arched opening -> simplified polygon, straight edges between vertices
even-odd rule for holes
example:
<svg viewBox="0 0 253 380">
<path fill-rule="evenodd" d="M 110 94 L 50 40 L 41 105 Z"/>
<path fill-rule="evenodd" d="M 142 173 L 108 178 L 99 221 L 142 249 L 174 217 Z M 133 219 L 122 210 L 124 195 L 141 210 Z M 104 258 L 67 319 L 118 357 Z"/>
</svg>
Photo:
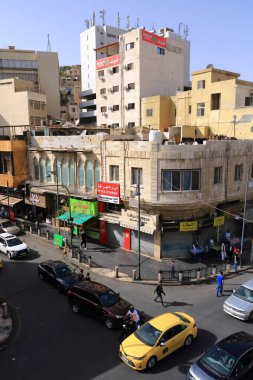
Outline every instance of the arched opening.
<svg viewBox="0 0 253 380">
<path fill-rule="evenodd" d="M 85 170 L 85 176 L 86 190 L 87 192 L 91 192 L 92 190 L 92 165 L 90 160 L 89 159 L 86 163 Z"/>
<path fill-rule="evenodd" d="M 45 163 L 45 159 L 42 158 L 40 161 L 40 181 L 43 182 L 46 180 L 46 170 Z"/>
<path fill-rule="evenodd" d="M 75 182 L 75 174 L 74 165 L 74 161 L 72 158 L 69 163 L 69 185 L 70 185 L 74 186 Z"/>
<path fill-rule="evenodd" d="M 35 156 L 33 163 L 34 172 L 34 176 L 35 180 L 39 180 L 39 165 L 38 160 Z"/>
<path fill-rule="evenodd" d="M 94 164 L 94 181 L 95 183 L 94 184 L 96 188 L 97 184 L 100 180 L 100 170 L 98 161 L 96 160 Z"/>
<path fill-rule="evenodd" d="M 84 163 L 81 159 L 78 164 L 78 169 L 79 185 L 80 187 L 84 187 Z"/>
<path fill-rule="evenodd" d="M 64 160 L 62 160 L 61 171 L 61 183 L 66 186 L 68 185 L 68 165 L 66 161 Z"/>
<path fill-rule="evenodd" d="M 46 162 L 46 181 L 48 182 L 52 182 L 51 163 L 49 159 L 47 159 Z"/>
</svg>

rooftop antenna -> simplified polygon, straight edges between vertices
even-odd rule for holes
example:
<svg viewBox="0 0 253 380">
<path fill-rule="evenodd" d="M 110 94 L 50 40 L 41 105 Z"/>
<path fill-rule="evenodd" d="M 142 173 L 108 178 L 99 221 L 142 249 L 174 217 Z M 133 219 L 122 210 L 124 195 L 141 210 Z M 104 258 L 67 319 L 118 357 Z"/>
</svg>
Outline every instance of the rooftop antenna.
<svg viewBox="0 0 253 380">
<path fill-rule="evenodd" d="M 104 10 L 100 10 L 100 13 L 99 11 L 101 19 L 102 20 L 102 24 L 104 27 L 105 23 L 105 18 L 106 10 L 102 9 Z"/>
<path fill-rule="evenodd" d="M 180 21 L 178 28 L 178 34 L 181 35 L 181 30 L 182 24 Z"/>
<path fill-rule="evenodd" d="M 126 29 L 128 30 L 130 27 L 130 18 L 128 15 L 126 18 L 127 23 L 126 24 Z"/>
<path fill-rule="evenodd" d="M 51 52 L 51 46 L 49 36 L 49 34 L 47 34 L 47 40 L 48 38 L 47 45 L 47 52 Z"/>
<path fill-rule="evenodd" d="M 117 19 L 117 23 L 118 29 L 120 29 L 120 25 L 121 19 L 118 11 Z"/>
<path fill-rule="evenodd" d="M 187 39 L 189 33 L 189 29 L 187 24 L 185 24 L 184 27 L 184 38 Z"/>
<path fill-rule="evenodd" d="M 91 22 L 91 26 L 94 26 L 95 24 L 95 11 L 93 11 Z"/>
<path fill-rule="evenodd" d="M 139 28 L 139 16 L 136 21 L 136 27 Z"/>
<path fill-rule="evenodd" d="M 155 25 L 153 21 L 152 25 L 152 29 L 155 34 L 156 32 Z"/>
<path fill-rule="evenodd" d="M 89 29 L 89 19 L 85 19 L 86 28 Z"/>
</svg>

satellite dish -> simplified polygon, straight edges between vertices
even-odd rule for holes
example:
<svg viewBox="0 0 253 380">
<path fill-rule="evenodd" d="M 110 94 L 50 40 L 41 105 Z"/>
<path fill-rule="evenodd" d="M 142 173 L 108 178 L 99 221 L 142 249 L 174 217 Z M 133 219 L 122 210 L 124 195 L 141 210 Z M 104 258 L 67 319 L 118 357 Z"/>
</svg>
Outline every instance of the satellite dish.
<svg viewBox="0 0 253 380">
<path fill-rule="evenodd" d="M 208 64 L 206 67 L 206 69 L 213 68 L 214 67 L 213 64 Z"/>
</svg>

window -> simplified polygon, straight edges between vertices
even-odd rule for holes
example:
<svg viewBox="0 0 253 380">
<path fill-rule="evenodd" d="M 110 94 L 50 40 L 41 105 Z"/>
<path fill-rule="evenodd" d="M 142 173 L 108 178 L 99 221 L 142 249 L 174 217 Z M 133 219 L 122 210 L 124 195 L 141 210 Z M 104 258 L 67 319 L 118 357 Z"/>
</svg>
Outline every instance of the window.
<svg viewBox="0 0 253 380">
<path fill-rule="evenodd" d="M 131 109 L 135 109 L 135 103 L 128 103 L 127 108 L 129 111 Z"/>
<path fill-rule="evenodd" d="M 217 94 L 211 94 L 211 110 L 219 110 L 220 108 L 220 102 L 221 94 L 219 93 L 215 93 Z"/>
<path fill-rule="evenodd" d="M 94 184 L 96 188 L 97 184 L 100 180 L 100 170 L 98 161 L 96 160 L 94 164 Z"/>
<path fill-rule="evenodd" d="M 205 87 L 205 80 L 201 80 L 197 81 L 197 89 L 204 89 Z"/>
<path fill-rule="evenodd" d="M 245 97 L 245 106 L 253 106 L 253 96 L 249 96 L 251 97 Z"/>
<path fill-rule="evenodd" d="M 192 106 L 190 104 L 188 107 L 188 113 L 191 114 L 192 110 Z"/>
<path fill-rule="evenodd" d="M 119 128 L 119 123 L 112 123 L 111 126 L 113 128 Z"/>
<path fill-rule="evenodd" d="M 69 162 L 69 185 L 74 186 L 75 184 L 75 174 L 74 161 L 72 158 Z"/>
<path fill-rule="evenodd" d="M 85 174 L 86 190 L 87 192 L 91 192 L 92 190 L 92 165 L 90 160 L 87 160 L 85 167 Z"/>
<path fill-rule="evenodd" d="M 34 170 L 34 176 L 35 180 L 39 180 L 39 164 L 37 158 L 35 157 L 33 162 Z"/>
<path fill-rule="evenodd" d="M 114 67 L 112 69 L 112 73 L 114 74 L 119 72 L 119 66 Z"/>
<path fill-rule="evenodd" d="M 106 106 L 102 106 L 100 109 L 101 112 L 106 112 L 107 111 L 107 107 Z"/>
<path fill-rule="evenodd" d="M 119 109 L 119 105 L 113 105 L 113 111 L 118 111 Z"/>
<path fill-rule="evenodd" d="M 101 94 L 106 94 L 106 88 L 102 88 L 101 90 L 100 88 L 100 94 L 103 95 Z"/>
<path fill-rule="evenodd" d="M 133 68 L 133 63 L 130 63 L 125 66 L 125 67 L 127 71 L 130 70 L 134 69 Z"/>
<path fill-rule="evenodd" d="M 162 170 L 162 191 L 191 191 L 200 190 L 200 170 Z"/>
<path fill-rule="evenodd" d="M 113 88 L 113 94 L 115 92 L 119 92 L 119 86 L 113 86 L 112 90 Z"/>
<path fill-rule="evenodd" d="M 39 110 L 40 108 L 40 102 L 36 101 L 35 100 L 33 104 L 34 108 L 35 109 Z"/>
<path fill-rule="evenodd" d="M 68 185 L 68 164 L 66 160 L 62 160 L 61 173 L 61 180 L 60 184 L 61 183 L 66 186 Z"/>
<path fill-rule="evenodd" d="M 127 87 L 128 87 L 128 90 L 135 89 L 135 83 L 129 83 Z"/>
<path fill-rule="evenodd" d="M 146 109 L 146 117 L 152 117 L 153 115 L 153 109 Z"/>
<path fill-rule="evenodd" d="M 165 55 L 165 49 L 158 47 L 157 48 L 157 54 L 161 55 Z"/>
<path fill-rule="evenodd" d="M 240 181 L 242 180 L 243 166 L 242 164 L 238 165 L 235 165 L 235 181 Z"/>
<path fill-rule="evenodd" d="M 214 184 L 221 184 L 222 180 L 222 167 L 215 167 L 214 170 Z"/>
<path fill-rule="evenodd" d="M 204 116 L 205 112 L 205 103 L 197 103 L 197 116 Z"/>
<path fill-rule="evenodd" d="M 45 181 L 46 177 L 46 172 L 45 161 L 46 160 L 42 159 L 40 161 L 40 181 L 43 182 Z"/>
<path fill-rule="evenodd" d="M 130 42 L 132 43 L 127 43 L 126 46 L 126 50 L 129 50 L 134 48 L 134 42 Z"/>
<path fill-rule="evenodd" d="M 109 169 L 110 173 L 109 176 L 110 174 L 110 181 L 119 181 L 119 166 L 114 165 L 110 165 Z"/>
<path fill-rule="evenodd" d="M 82 160 L 80 160 L 78 164 L 78 172 L 79 182 L 79 186 L 82 187 L 84 186 L 84 164 Z"/>
<path fill-rule="evenodd" d="M 47 159 L 46 162 L 46 181 L 48 182 L 52 182 L 52 177 L 51 168 L 51 164 L 49 159 Z"/>
<path fill-rule="evenodd" d="M 99 72 L 98 70 L 98 77 L 104 77 L 104 70 L 100 70 Z"/>
<path fill-rule="evenodd" d="M 132 168 L 131 171 L 131 184 L 137 185 L 138 184 L 138 180 L 139 178 L 139 183 L 142 184 L 143 184 L 142 168 Z"/>
<path fill-rule="evenodd" d="M 128 127 L 135 127 L 135 122 L 128 122 Z"/>
</svg>

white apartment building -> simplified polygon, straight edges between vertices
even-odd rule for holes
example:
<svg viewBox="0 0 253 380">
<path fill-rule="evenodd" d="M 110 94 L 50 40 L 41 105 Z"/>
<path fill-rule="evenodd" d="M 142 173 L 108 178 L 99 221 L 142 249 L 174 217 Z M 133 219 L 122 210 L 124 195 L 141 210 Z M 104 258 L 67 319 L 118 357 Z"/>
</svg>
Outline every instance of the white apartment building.
<svg viewBox="0 0 253 380">
<path fill-rule="evenodd" d="M 188 89 L 190 81 L 190 42 L 168 28 L 159 29 L 158 34 L 146 31 L 144 28 L 139 28 L 127 32 L 120 37 L 120 42 L 96 49 L 96 77 L 97 99 L 97 125 L 104 127 L 132 127 L 141 125 L 141 97 L 160 95 L 165 96 L 175 95 L 178 90 Z M 104 52 L 104 57 L 100 58 L 101 52 Z"/>
<path fill-rule="evenodd" d="M 126 30 L 106 25 L 94 25 L 89 28 L 80 34 L 81 71 L 81 90 L 82 88 L 81 97 L 85 100 L 80 105 L 81 110 L 80 117 L 81 124 L 96 124 L 96 53 L 95 49 L 115 42 L 119 40 L 119 35 L 124 34 Z M 99 59 L 105 56 L 104 52 L 99 52 Z"/>
<path fill-rule="evenodd" d="M 24 50 L 16 49 L 15 46 L 9 46 L 9 49 L 0 49 L 0 79 L 17 78 L 21 80 L 29 81 L 33 83 L 35 92 L 38 92 L 46 95 L 47 109 L 48 115 L 59 120 L 60 116 L 60 101 L 59 78 L 59 68 L 58 53 L 54 52 L 38 52 L 31 50 Z"/>
</svg>

